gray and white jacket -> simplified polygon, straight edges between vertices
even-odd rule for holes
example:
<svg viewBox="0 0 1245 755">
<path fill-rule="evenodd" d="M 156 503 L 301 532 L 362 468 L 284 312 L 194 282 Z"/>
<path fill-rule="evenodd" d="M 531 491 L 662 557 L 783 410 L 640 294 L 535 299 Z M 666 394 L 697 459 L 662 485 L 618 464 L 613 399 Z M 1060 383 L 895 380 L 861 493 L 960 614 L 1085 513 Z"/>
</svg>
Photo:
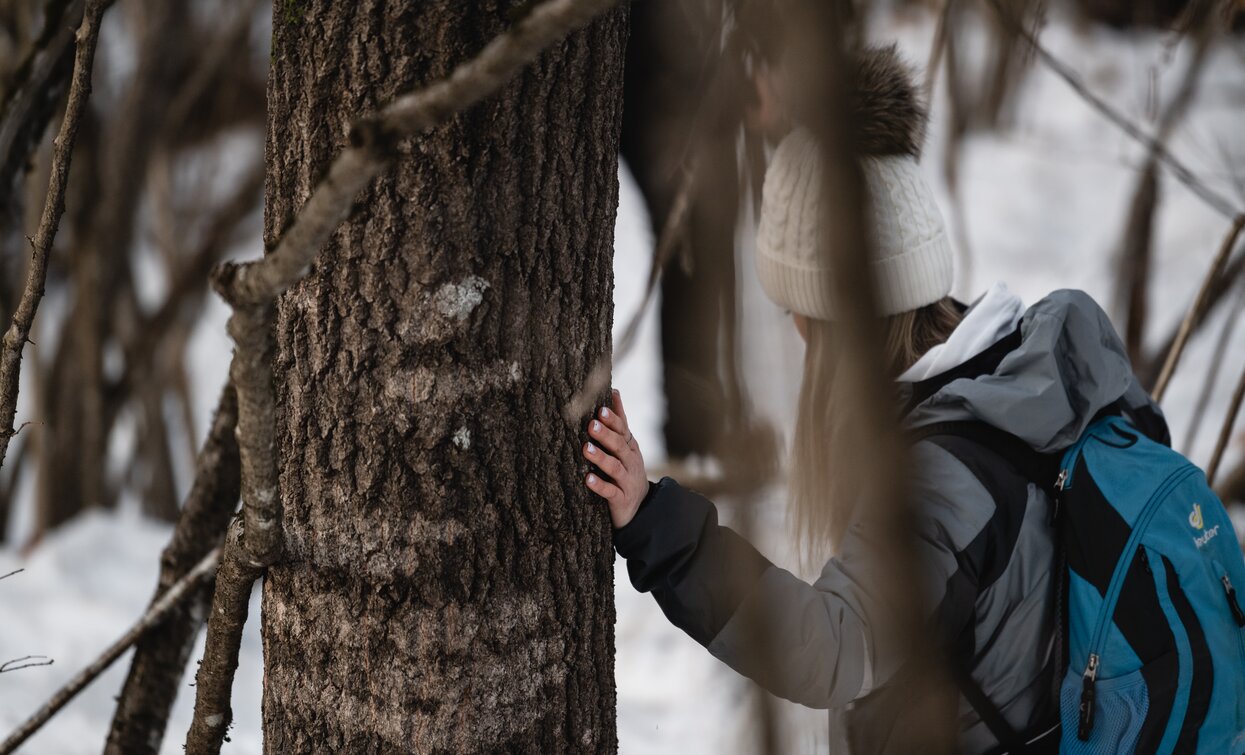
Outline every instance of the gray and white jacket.
<svg viewBox="0 0 1245 755">
<path fill-rule="evenodd" d="M 632 522 L 615 533 L 615 545 L 637 590 L 651 591 L 668 618 L 725 663 L 781 697 L 812 707 L 831 709 L 833 752 L 896 753 L 903 721 L 887 719 L 904 710 L 903 662 L 886 652 L 886 628 L 868 564 L 869 537 L 864 526 L 850 526 L 837 553 L 812 585 L 773 565 L 736 533 L 720 525 L 711 502 L 666 478 L 654 484 Z M 917 442 L 909 456 L 922 596 L 942 637 L 959 637 L 967 671 L 1017 732 L 1039 733 L 1057 721 L 1057 701 L 1053 692 L 1055 620 L 1055 552 L 1049 494 L 1002 458 L 974 444 Z M 1158 410 L 1138 384 L 1116 333 L 1102 309 L 1083 291 L 1058 291 L 1029 307 L 1012 333 L 964 363 L 920 382 L 899 384 L 908 429 L 964 420 L 981 421 L 1015 436 L 1040 454 L 1055 454 L 1071 445 L 1095 416 L 1110 405 L 1119 408 L 1149 434 L 1166 441 L 1166 427 Z M 970 706 L 960 701 L 960 751 L 984 754 L 999 744 Z"/>
</svg>

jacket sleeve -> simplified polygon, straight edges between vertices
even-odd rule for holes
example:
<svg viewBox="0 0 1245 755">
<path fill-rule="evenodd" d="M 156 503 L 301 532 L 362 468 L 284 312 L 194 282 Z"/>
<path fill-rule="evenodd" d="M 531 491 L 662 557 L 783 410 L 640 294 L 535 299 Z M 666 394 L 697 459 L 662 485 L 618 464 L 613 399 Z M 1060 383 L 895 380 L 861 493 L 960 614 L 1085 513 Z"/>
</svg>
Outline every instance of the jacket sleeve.
<svg viewBox="0 0 1245 755">
<path fill-rule="evenodd" d="M 637 591 L 651 592 L 670 621 L 703 645 L 708 645 L 735 611 L 742 599 L 772 565 L 754 547 L 733 531 L 718 524 L 716 509 L 712 503 L 667 477 L 653 485 L 632 521 L 614 533 L 616 551 L 626 559 L 630 578 Z"/>
<path fill-rule="evenodd" d="M 633 521 L 615 534 L 616 549 L 627 561 L 631 580 L 639 591 L 651 591 L 668 618 L 725 663 L 779 696 L 815 708 L 840 707 L 866 694 L 896 671 L 887 661 L 886 639 L 872 628 L 887 625 L 882 609 L 869 598 L 879 592 L 869 586 L 872 570 L 865 567 L 864 537 L 857 527 L 845 537 L 842 556 L 829 562 L 813 585 L 770 563 L 736 533 L 718 524 L 713 504 L 667 478 L 655 485 Z M 936 550 L 925 574 L 943 605 L 956 556 L 934 539 L 921 541 Z"/>
</svg>

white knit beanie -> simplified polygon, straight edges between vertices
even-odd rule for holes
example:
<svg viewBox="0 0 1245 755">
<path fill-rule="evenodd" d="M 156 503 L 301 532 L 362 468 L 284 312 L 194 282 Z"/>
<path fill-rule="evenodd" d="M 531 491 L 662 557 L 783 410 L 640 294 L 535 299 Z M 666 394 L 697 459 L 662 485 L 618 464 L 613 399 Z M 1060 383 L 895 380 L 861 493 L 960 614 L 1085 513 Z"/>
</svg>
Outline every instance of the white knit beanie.
<svg viewBox="0 0 1245 755">
<path fill-rule="evenodd" d="M 943 221 L 931 190 L 922 177 L 916 158 L 908 153 L 860 159 L 867 191 L 866 208 L 871 245 L 869 250 L 878 297 L 879 314 L 885 316 L 914 310 L 935 302 L 948 295 L 953 284 L 953 257 Z M 815 138 L 805 129 L 796 129 L 781 142 L 765 175 L 757 240 L 756 267 L 763 289 L 778 305 L 812 319 L 835 320 L 835 306 L 831 298 L 829 261 L 821 250 L 821 157 Z"/>
</svg>

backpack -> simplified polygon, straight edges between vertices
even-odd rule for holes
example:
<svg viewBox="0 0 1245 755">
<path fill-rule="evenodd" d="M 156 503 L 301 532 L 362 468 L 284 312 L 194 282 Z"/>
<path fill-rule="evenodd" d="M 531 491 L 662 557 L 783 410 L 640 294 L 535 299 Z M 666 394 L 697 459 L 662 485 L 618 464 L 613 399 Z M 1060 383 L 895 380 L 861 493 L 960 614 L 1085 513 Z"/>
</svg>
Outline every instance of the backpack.
<svg viewBox="0 0 1245 755">
<path fill-rule="evenodd" d="M 1052 496 L 1058 547 L 1057 603 L 1061 626 L 1056 647 L 1061 752 L 1100 755 L 1135 752 L 1245 754 L 1245 609 L 1236 588 L 1245 588 L 1245 560 L 1228 515 L 1198 467 L 1172 449 L 1147 437 L 1122 416 L 1107 414 L 1095 420 L 1061 457 L 1040 455 L 1016 437 L 980 422 L 952 422 L 917 429 L 918 437 L 963 436 L 1004 459 Z M 1050 739 L 1037 743 L 1017 734 L 967 673 L 958 672 L 962 692 L 1008 753 L 1051 751 Z"/>
</svg>

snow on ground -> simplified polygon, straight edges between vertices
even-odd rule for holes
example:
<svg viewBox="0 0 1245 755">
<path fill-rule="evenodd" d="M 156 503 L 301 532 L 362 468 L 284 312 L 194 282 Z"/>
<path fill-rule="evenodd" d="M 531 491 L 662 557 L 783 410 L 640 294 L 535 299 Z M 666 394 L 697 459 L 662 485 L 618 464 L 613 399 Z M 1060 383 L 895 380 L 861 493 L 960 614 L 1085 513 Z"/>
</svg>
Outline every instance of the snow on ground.
<svg viewBox="0 0 1245 755">
<path fill-rule="evenodd" d="M 961 177 L 972 263 L 957 285 L 957 295 L 970 299 L 994 280 L 1003 279 L 1029 303 L 1058 287 L 1083 287 L 1111 308 L 1114 255 L 1142 152 L 1040 66 L 1029 78 L 1012 127 L 995 134 L 975 136 L 966 143 Z M 51 655 L 56 665 L 0 675 L 0 733 L 7 732 L 117 636 L 142 612 L 155 582 L 159 555 L 170 530 L 125 510 L 115 515 L 89 514 L 57 532 L 26 559 L 12 549 L 0 549 L 0 575 L 21 567 L 26 571 L 0 582 L 0 660 L 27 655 Z M 753 751 L 755 689 L 667 623 L 650 597 L 632 590 L 621 562 L 616 567 L 618 714 L 621 752 L 689 755 Z M 1080 29 L 1058 18 L 1042 38 L 1095 88 L 1132 118 L 1151 123 L 1153 92 L 1170 97 L 1189 50 L 1169 47 L 1167 35 L 1126 36 L 1095 28 Z M 1157 252 L 1151 294 L 1153 339 L 1178 321 L 1229 224 L 1165 173 L 1155 239 Z M 1209 62 L 1194 109 L 1172 139 L 1172 150 L 1217 189 L 1245 205 L 1226 166 L 1245 164 L 1245 134 L 1238 128 L 1245 101 L 1245 58 L 1239 38 Z M 789 432 L 802 350 L 781 313 L 764 300 L 752 272 L 746 227 L 740 253 L 745 376 L 756 411 Z M 128 660 L 128 654 L 23 748 L 24 753 L 67 755 L 99 752 Z M 660 375 L 654 318 L 650 312 L 633 356 L 618 366 L 615 377 L 650 465 L 662 461 Z M 616 322 L 622 327 L 641 298 L 652 241 L 642 202 L 624 169 L 616 246 Z M 259 753 L 262 668 L 258 630 L 258 601 L 254 599 L 233 697 L 236 720 L 229 752 Z M 205 428 L 225 372 L 224 307 L 214 300 L 191 349 L 198 400 L 198 427 Z M 1180 441 L 1214 345 L 1205 335 L 1192 343 L 1165 403 L 1176 439 Z M 756 503 L 756 540 L 763 551 L 781 565 L 800 571 L 785 528 L 783 490 L 777 485 Z M 1209 455 L 1233 379 L 1245 365 L 1245 326 L 1227 350 L 1219 387 L 1192 456 L 1203 464 Z M 824 752 L 825 714 L 777 701 L 788 752 Z M 911 61 L 927 60 L 930 18 L 918 13 L 881 23 L 877 37 L 897 40 Z M 926 165 L 949 219 L 953 203 L 939 175 L 944 112 L 939 89 Z M 163 753 L 179 754 L 192 703 L 189 675 L 177 701 Z M 723 519 L 736 518 L 734 505 L 724 501 Z M 1224 315 L 1218 314 L 1205 332 L 1215 333 Z M 1240 443 L 1228 459 L 1240 458 Z"/>
</svg>

